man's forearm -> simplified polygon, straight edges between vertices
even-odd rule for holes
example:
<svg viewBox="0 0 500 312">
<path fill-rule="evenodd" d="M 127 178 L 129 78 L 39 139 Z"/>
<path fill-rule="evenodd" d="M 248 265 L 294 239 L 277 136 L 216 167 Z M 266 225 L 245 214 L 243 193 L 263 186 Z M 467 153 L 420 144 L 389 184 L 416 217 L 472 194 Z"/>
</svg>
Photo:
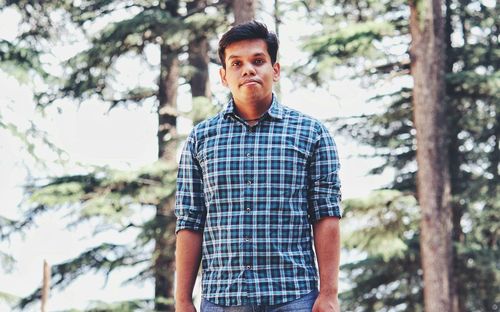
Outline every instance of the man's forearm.
<svg viewBox="0 0 500 312">
<path fill-rule="evenodd" d="M 203 233 L 189 230 L 182 230 L 177 233 L 176 244 L 176 288 L 175 299 L 177 303 L 181 303 L 192 302 L 192 295 L 201 259 L 201 254 L 203 235 Z"/>
<path fill-rule="evenodd" d="M 339 219 L 336 217 L 327 217 L 321 219 L 313 225 L 315 248 L 318 262 L 320 278 L 320 293 L 328 295 L 338 295 L 338 283 L 340 254 L 340 232 Z"/>
</svg>

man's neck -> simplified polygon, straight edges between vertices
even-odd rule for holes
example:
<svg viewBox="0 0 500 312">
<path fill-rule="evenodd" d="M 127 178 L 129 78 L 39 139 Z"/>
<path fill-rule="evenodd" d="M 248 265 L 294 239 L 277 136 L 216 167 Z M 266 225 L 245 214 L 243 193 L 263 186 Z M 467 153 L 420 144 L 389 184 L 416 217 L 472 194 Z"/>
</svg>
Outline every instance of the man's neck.
<svg viewBox="0 0 500 312">
<path fill-rule="evenodd" d="M 272 104 L 272 96 L 270 101 L 262 102 L 248 102 L 242 103 L 235 99 L 233 99 L 234 107 L 236 112 L 242 119 L 247 120 L 254 120 L 259 118 L 266 113 Z"/>
</svg>

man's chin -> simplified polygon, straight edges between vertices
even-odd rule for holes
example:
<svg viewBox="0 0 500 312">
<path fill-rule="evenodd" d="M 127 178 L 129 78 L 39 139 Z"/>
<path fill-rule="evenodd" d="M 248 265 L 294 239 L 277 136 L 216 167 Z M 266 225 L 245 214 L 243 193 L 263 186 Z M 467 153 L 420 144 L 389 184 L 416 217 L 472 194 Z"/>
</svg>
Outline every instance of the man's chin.
<svg viewBox="0 0 500 312">
<path fill-rule="evenodd" d="M 260 92 L 240 92 L 235 98 L 240 101 L 245 102 L 267 102 L 267 96 Z"/>
</svg>

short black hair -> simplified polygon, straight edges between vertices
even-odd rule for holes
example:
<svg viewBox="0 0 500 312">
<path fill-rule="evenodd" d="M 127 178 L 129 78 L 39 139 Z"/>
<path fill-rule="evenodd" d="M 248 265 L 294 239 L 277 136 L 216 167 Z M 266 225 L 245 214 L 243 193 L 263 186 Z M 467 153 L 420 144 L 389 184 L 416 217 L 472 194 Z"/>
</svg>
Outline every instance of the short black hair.
<svg viewBox="0 0 500 312">
<path fill-rule="evenodd" d="M 278 38 L 275 33 L 269 31 L 266 25 L 255 20 L 249 22 L 240 24 L 233 27 L 223 35 L 219 42 L 218 53 L 223 68 L 225 68 L 225 49 L 231 44 L 242 40 L 263 39 L 266 43 L 268 52 L 270 56 L 272 64 L 276 63 L 279 44 Z"/>
</svg>

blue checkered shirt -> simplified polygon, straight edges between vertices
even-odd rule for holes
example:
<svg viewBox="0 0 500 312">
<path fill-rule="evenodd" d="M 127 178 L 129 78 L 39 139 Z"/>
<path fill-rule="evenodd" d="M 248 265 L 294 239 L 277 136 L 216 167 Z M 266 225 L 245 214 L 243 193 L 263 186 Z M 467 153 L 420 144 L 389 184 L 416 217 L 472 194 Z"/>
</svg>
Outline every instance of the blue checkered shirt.
<svg viewBox="0 0 500 312">
<path fill-rule="evenodd" d="M 254 305 L 276 305 L 299 298 L 317 288 L 318 276 L 313 249 L 311 224 L 322 217 L 329 216 L 340 217 L 340 183 L 338 174 L 339 164 L 335 143 L 325 127 L 318 121 L 282 105 L 274 98 L 268 111 L 256 126 L 251 127 L 235 113 L 233 102 L 229 102 L 227 108 L 214 117 L 206 120 L 195 127 L 189 136 L 182 152 L 178 174 L 175 212 L 177 217 L 177 231 L 186 229 L 203 232 L 202 261 L 202 296 L 210 302 L 225 306 Z"/>
</svg>

